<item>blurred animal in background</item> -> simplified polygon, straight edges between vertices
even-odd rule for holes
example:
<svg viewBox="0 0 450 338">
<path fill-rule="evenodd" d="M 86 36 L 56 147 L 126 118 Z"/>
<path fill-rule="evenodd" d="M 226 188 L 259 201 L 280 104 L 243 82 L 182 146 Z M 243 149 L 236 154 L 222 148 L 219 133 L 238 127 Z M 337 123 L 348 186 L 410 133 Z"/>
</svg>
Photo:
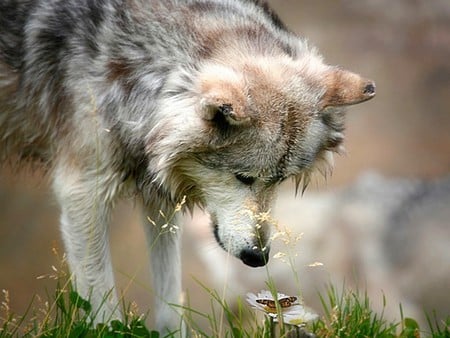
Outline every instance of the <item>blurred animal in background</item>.
<svg viewBox="0 0 450 338">
<path fill-rule="evenodd" d="M 368 172 L 361 175 L 353 184 L 325 192 L 309 192 L 303 196 L 295 198 L 289 193 L 280 194 L 274 213 L 279 222 L 298 234 L 304 233 L 293 251 L 299 253 L 294 259 L 300 279 L 302 293 L 308 304 L 319 310 L 321 306 L 316 292 L 322 289 L 331 280 L 337 288 L 344 283 L 349 287 L 367 291 L 376 308 L 381 312 L 383 292 L 388 302 L 384 313 L 388 318 L 399 319 L 399 302 L 404 307 L 405 315 L 420 319 L 423 327 L 427 327 L 425 313 L 431 314 L 435 310 L 438 318 L 445 319 L 450 313 L 450 296 L 448 289 L 450 282 L 450 176 L 432 180 L 405 178 L 389 178 L 374 172 Z M 240 294 L 251 288 L 265 287 L 262 281 L 266 280 L 266 272 L 248 275 L 238 265 L 226 263 L 226 256 L 209 248 L 205 240 L 202 245 L 196 244 L 201 252 L 200 257 L 206 257 L 205 250 L 210 251 L 211 262 L 204 258 L 204 262 L 213 277 L 219 275 L 219 279 L 212 278 L 211 282 L 219 288 L 228 287 L 231 302 L 235 293 Z M 291 289 L 293 282 L 292 267 L 274 259 L 268 268 L 277 285 L 293 293 L 296 289 Z M 200 230 L 201 223 L 187 228 Z M 272 249 L 284 251 L 283 246 L 279 244 Z M 230 267 L 219 271 L 218 266 Z M 314 267 L 314 262 L 323 263 Z"/>
</svg>

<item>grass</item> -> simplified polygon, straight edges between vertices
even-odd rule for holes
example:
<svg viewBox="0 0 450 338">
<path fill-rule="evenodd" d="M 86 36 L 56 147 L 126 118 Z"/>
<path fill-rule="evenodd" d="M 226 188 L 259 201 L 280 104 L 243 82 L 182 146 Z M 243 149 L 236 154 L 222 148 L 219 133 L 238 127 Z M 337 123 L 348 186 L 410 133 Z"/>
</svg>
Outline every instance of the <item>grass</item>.
<svg viewBox="0 0 450 338">
<path fill-rule="evenodd" d="M 101 324 L 94 326 L 91 320 L 91 309 L 90 303 L 86 300 L 82 299 L 72 288 L 70 283 L 65 283 L 62 287 L 59 280 L 54 295 L 47 295 L 48 301 L 43 303 L 35 298 L 31 303 L 24 315 L 18 316 L 9 312 L 8 299 L 2 302 L 2 312 L 0 316 L 0 337 L 71 337 L 71 338 L 82 337 L 159 337 L 159 333 L 149 331 L 145 325 L 143 318 L 134 315 L 129 306 L 126 309 L 127 315 L 123 321 L 112 321 L 109 325 Z"/>
<path fill-rule="evenodd" d="M 450 317 L 444 322 L 437 321 L 435 315 L 428 317 L 428 328 L 427 332 L 420 329 L 416 321 L 410 318 L 403 318 L 401 306 L 401 322 L 390 322 L 383 318 L 383 313 L 375 313 L 371 308 L 370 301 L 367 295 L 344 289 L 338 291 L 333 285 L 329 285 L 326 294 L 318 294 L 322 303 L 324 315 L 316 321 L 305 326 L 299 326 L 275 323 L 271 317 L 256 312 L 239 298 L 236 307 L 231 308 L 216 291 L 203 286 L 206 295 L 211 301 L 211 311 L 207 313 L 200 313 L 188 305 L 184 307 L 185 322 L 193 337 L 225 337 L 248 338 L 259 337 L 263 338 L 280 337 L 389 337 L 410 338 L 425 337 L 450 338 Z M 159 333 L 145 326 L 146 316 L 139 316 L 133 305 L 122 304 L 125 317 L 123 321 L 113 321 L 108 325 L 103 324 L 93 325 L 90 318 L 96 315 L 91 313 L 91 307 L 88 301 L 80 297 L 72 288 L 69 280 L 58 279 L 55 292 L 44 301 L 36 296 L 23 316 L 10 313 L 8 292 L 3 291 L 3 299 L 0 312 L 0 337 L 133 337 L 147 337 L 156 338 L 161 337 Z M 195 323 L 198 316 L 208 319 L 210 333 L 206 333 Z"/>
<path fill-rule="evenodd" d="M 390 321 L 384 318 L 384 314 L 373 311 L 368 294 L 343 288 L 339 290 L 333 285 L 328 285 L 325 293 L 318 295 L 322 305 L 323 316 L 312 322 L 306 324 L 298 321 L 294 324 L 285 317 L 279 301 L 268 311 L 257 311 L 241 298 L 237 298 L 237 306 L 230 306 L 218 292 L 207 287 L 197 280 L 204 292 L 204 297 L 210 300 L 210 311 L 203 313 L 190 306 L 189 297 L 183 307 L 184 322 L 192 337 L 269 338 L 347 337 L 352 338 L 366 337 L 397 338 L 414 338 L 425 337 L 450 338 L 450 315 L 443 321 L 437 320 L 436 314 L 427 315 L 428 328 L 420 328 L 416 320 L 404 317 L 402 307 L 400 306 L 400 321 Z M 54 251 L 61 265 L 57 268 L 52 266 L 53 273 L 46 276 L 55 280 L 56 286 L 54 293 L 46 295 L 45 300 L 38 296 L 34 297 L 24 314 L 18 315 L 10 311 L 8 291 L 3 290 L 3 299 L 0 304 L 0 337 L 67 337 L 71 338 L 86 337 L 136 337 L 163 338 L 161 334 L 146 326 L 147 316 L 140 314 L 135 303 L 122 303 L 123 321 L 114 320 L 108 324 L 93 324 L 92 318 L 97 314 L 93 312 L 89 301 L 80 297 L 72 287 L 64 256 L 60 257 L 54 248 Z M 292 251 L 292 245 L 301 238 L 285 229 L 279 232 L 288 252 L 282 255 L 278 254 L 291 268 L 300 295 L 300 278 L 295 270 L 295 255 Z M 277 287 L 267 268 L 267 287 L 273 299 L 279 299 Z M 170 227 L 170 218 L 161 231 L 177 231 Z M 207 327 L 197 323 L 207 321 Z M 179 337 L 181 333 L 175 332 L 174 337 Z M 383 296 L 383 306 L 387 301 Z"/>
</svg>

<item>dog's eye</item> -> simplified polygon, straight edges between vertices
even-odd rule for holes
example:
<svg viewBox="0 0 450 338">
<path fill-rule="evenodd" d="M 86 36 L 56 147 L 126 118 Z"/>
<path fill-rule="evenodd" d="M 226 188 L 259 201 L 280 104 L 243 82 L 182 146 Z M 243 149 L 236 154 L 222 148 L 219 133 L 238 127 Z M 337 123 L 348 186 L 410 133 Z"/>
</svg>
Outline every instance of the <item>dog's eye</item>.
<svg viewBox="0 0 450 338">
<path fill-rule="evenodd" d="M 256 178 L 254 177 L 246 176 L 239 174 L 235 174 L 235 176 L 238 180 L 244 184 L 249 186 L 253 184 L 255 182 Z"/>
</svg>

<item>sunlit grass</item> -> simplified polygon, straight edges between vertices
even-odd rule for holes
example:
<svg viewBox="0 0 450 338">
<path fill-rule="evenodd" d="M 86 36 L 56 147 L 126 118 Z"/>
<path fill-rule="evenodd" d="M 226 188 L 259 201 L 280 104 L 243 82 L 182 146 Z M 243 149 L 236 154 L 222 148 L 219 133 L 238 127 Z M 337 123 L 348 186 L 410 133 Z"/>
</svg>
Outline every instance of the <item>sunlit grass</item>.
<svg viewBox="0 0 450 338">
<path fill-rule="evenodd" d="M 450 338 L 450 317 L 445 321 L 437 321 L 435 316 L 428 316 L 429 327 L 423 331 L 413 318 L 404 318 L 400 307 L 401 321 L 395 322 L 386 320 L 381 313 L 373 312 L 368 295 L 344 289 L 337 290 L 332 284 L 328 286 L 326 294 L 319 294 L 324 315 L 317 320 L 302 325 L 288 325 L 252 308 L 242 297 L 238 297 L 236 305 L 232 307 L 214 290 L 202 285 L 204 296 L 210 300 L 210 311 L 203 313 L 189 306 L 189 298 L 183 308 L 185 322 L 191 337 L 259 337 L 263 338 L 280 337 L 389 337 L 410 338 L 425 337 Z M 162 337 L 159 333 L 146 326 L 146 316 L 140 315 L 134 303 L 122 304 L 124 316 L 123 321 L 112 321 L 109 325 L 103 324 L 94 325 L 91 318 L 95 316 L 88 301 L 80 297 L 72 288 L 70 280 L 66 275 L 56 281 L 55 293 L 46 295 L 46 301 L 36 296 L 31 302 L 26 312 L 22 315 L 12 314 L 9 305 L 9 292 L 3 289 L 0 313 L 0 337 L 149 337 L 153 338 Z M 198 318 L 207 319 L 208 329 L 200 327 L 196 322 Z M 179 331 L 171 336 L 180 337 Z"/>
<path fill-rule="evenodd" d="M 437 320 L 436 314 L 427 315 L 428 327 L 420 328 L 416 320 L 403 317 L 403 307 L 399 307 L 400 321 L 390 321 L 385 318 L 383 311 L 377 313 L 372 308 L 370 299 L 366 293 L 328 285 L 325 292 L 316 296 L 321 300 L 323 316 L 319 317 L 304 304 L 301 295 L 300 279 L 296 271 L 295 253 L 292 248 L 302 237 L 293 234 L 289 230 L 276 225 L 277 231 L 271 240 L 282 239 L 285 252 L 276 253 L 277 258 L 288 264 L 292 271 L 292 282 L 296 287 L 297 295 L 286 295 L 278 289 L 268 267 L 266 265 L 266 285 L 268 291 L 248 290 L 249 294 L 238 296 L 232 307 L 225 299 L 224 293 L 207 287 L 202 281 L 196 280 L 204 293 L 196 296 L 209 300 L 210 308 L 208 312 L 196 310 L 190 303 L 189 294 L 186 295 L 184 305 L 172 305 L 183 310 L 183 320 L 190 337 L 276 338 L 349 337 L 414 338 L 425 337 L 450 338 L 450 316 L 444 321 Z M 73 289 L 65 258 L 53 250 L 61 265 L 57 267 L 53 266 L 51 273 L 37 278 L 48 278 L 55 281 L 55 291 L 43 297 L 35 295 L 24 314 L 14 314 L 10 307 L 10 292 L 2 289 L 0 307 L 0 338 L 5 337 L 148 337 L 154 338 L 164 337 L 146 325 L 152 319 L 141 313 L 135 303 L 122 302 L 121 306 L 124 317 L 122 321 L 115 320 L 105 324 L 95 324 L 93 320 L 96 316 L 88 299 L 84 299 Z M 160 231 L 172 233 L 178 230 L 171 223 L 175 213 L 182 207 L 183 200 L 171 216 L 161 215 L 166 222 Z M 181 329 L 166 337 L 180 337 Z M 388 300 L 383 295 L 383 307 Z M 155 222 L 149 218 L 149 222 L 156 226 Z"/>
<path fill-rule="evenodd" d="M 414 338 L 425 337 L 450 338 L 450 316 L 444 321 L 437 320 L 435 313 L 427 316 L 428 324 L 427 328 L 420 328 L 416 320 L 403 317 L 403 307 L 399 307 L 400 321 L 390 321 L 385 318 L 383 312 L 377 313 L 372 309 L 370 299 L 366 293 L 328 285 L 325 292 L 316 296 L 321 300 L 323 316 L 318 317 L 303 304 L 299 277 L 295 270 L 295 257 L 289 250 L 289 241 L 284 246 L 289 251 L 281 257 L 293 270 L 292 282 L 298 287 L 298 295 L 285 295 L 282 290 L 278 290 L 268 268 L 266 278 L 267 291 L 247 290 L 253 294 L 250 302 L 248 295 L 239 295 L 232 307 L 225 299 L 222 293 L 208 287 L 199 280 L 195 280 L 201 287 L 203 294 L 195 295 L 209 300 L 210 308 L 208 312 L 196 310 L 191 304 L 187 293 L 184 305 L 172 305 L 183 309 L 183 319 L 190 337 L 214 337 L 261 338 L 284 337 L 288 338 L 337 337 L 359 337 Z M 10 309 L 10 292 L 2 289 L 0 307 L 0 337 L 148 337 L 155 338 L 164 337 L 147 325 L 151 318 L 139 311 L 136 304 L 123 301 L 121 305 L 124 316 L 122 321 L 115 320 L 107 324 L 93 324 L 95 315 L 88 300 L 81 298 L 72 287 L 71 278 L 65 260 L 54 250 L 61 264 L 57 267 L 53 266 L 51 273 L 40 277 L 55 280 L 55 291 L 43 297 L 35 295 L 24 314 L 15 314 Z M 166 337 L 180 337 L 181 329 Z M 164 230 L 170 231 L 170 221 L 167 226 Z M 387 301 L 383 295 L 383 307 Z"/>
</svg>

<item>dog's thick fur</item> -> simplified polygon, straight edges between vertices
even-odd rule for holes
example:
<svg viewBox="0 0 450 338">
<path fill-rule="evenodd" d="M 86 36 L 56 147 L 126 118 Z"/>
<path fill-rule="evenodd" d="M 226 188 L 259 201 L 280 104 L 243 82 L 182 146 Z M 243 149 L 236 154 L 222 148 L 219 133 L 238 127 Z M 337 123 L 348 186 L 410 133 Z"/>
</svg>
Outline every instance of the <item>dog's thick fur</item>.
<svg viewBox="0 0 450 338">
<path fill-rule="evenodd" d="M 269 210 L 277 184 L 290 176 L 307 184 L 309 174 L 319 163 L 330 164 L 331 153 L 340 149 L 343 138 L 344 116 L 341 107 L 367 100 L 375 95 L 374 83 L 351 73 L 325 64 L 314 48 L 288 30 L 263 0 L 2 0 L 0 5 L 0 154 L 2 162 L 39 161 L 48 169 L 56 196 L 61 206 L 61 228 L 76 286 L 82 296 L 89 297 L 96 310 L 108 296 L 96 321 L 120 317 L 117 304 L 107 236 L 110 211 L 118 197 L 129 194 L 137 195 L 143 202 L 145 214 L 158 225 L 147 223 L 145 227 L 152 250 L 151 256 L 157 303 L 157 326 L 162 329 L 175 328 L 180 317 L 168 304 L 177 303 L 181 288 L 179 234 L 160 230 L 167 221 L 162 215 L 170 215 L 185 195 L 188 209 L 197 203 L 210 213 L 214 232 L 220 245 L 247 265 L 258 266 L 267 264 L 271 226 L 263 215 Z"/>
</svg>

